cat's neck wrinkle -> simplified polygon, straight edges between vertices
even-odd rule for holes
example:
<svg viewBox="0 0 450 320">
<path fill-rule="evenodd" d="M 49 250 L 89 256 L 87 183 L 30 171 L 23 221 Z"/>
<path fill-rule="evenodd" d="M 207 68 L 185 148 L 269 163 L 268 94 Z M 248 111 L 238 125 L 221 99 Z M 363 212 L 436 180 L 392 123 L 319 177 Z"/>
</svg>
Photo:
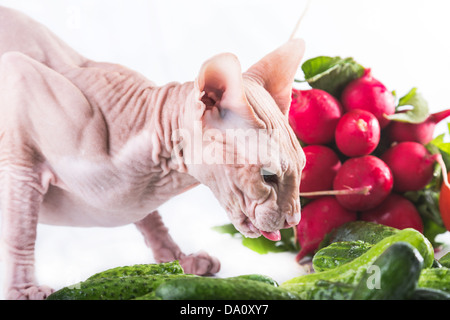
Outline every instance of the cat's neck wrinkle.
<svg viewBox="0 0 450 320">
<path fill-rule="evenodd" d="M 148 102 L 152 111 L 150 124 L 153 148 L 152 157 L 152 161 L 156 164 L 160 164 L 162 160 L 165 164 L 167 161 L 170 168 L 181 172 L 186 173 L 187 169 L 181 159 L 177 154 L 177 150 L 174 150 L 174 137 L 177 130 L 183 129 L 183 121 L 185 113 L 189 108 L 194 86 L 192 82 L 180 83 L 173 82 L 163 86 L 155 88 L 151 88 L 151 93 Z"/>
</svg>

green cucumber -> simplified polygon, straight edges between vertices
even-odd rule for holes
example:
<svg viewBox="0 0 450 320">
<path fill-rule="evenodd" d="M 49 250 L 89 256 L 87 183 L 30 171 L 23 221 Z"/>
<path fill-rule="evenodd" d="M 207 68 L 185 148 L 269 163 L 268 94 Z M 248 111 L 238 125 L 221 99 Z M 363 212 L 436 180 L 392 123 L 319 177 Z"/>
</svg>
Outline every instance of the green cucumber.
<svg viewBox="0 0 450 320">
<path fill-rule="evenodd" d="M 431 267 L 434 268 L 441 268 L 442 266 L 440 262 L 437 260 L 435 258 Z"/>
<path fill-rule="evenodd" d="M 410 300 L 450 300 L 450 293 L 441 290 L 428 288 L 416 288 L 416 289 L 410 298 Z"/>
<path fill-rule="evenodd" d="M 335 242 L 317 251 L 312 260 L 313 269 L 317 272 L 325 271 L 332 269 L 349 262 L 360 256 L 370 249 L 374 245 L 359 240 L 351 241 Z"/>
<path fill-rule="evenodd" d="M 438 261 L 442 267 L 445 267 L 450 268 L 450 252 L 447 253 L 438 260 Z"/>
<path fill-rule="evenodd" d="M 279 285 L 277 281 L 276 281 L 272 278 L 268 276 L 260 274 L 245 274 L 247 275 L 242 275 L 226 278 L 229 279 L 236 279 L 234 280 L 246 279 L 250 280 L 257 281 L 269 284 L 275 287 L 278 287 Z"/>
<path fill-rule="evenodd" d="M 237 281 L 241 281 L 242 279 L 261 282 L 267 284 L 268 284 L 273 287 L 277 287 L 279 286 L 277 282 L 272 278 L 268 276 L 259 274 L 245 274 L 247 275 L 242 275 L 231 277 L 225 278 L 225 279 Z M 145 295 L 138 297 L 133 300 L 162 300 L 161 296 L 156 296 L 155 291 L 153 291 Z"/>
<path fill-rule="evenodd" d="M 357 220 L 359 221 L 352 221 L 344 224 L 334 229 L 328 234 L 322 242 L 320 246 L 321 248 L 335 242 L 352 241 L 356 241 L 360 240 L 370 244 L 375 244 L 381 240 L 395 234 L 400 230 L 395 228 L 376 223 L 363 221 Z"/>
<path fill-rule="evenodd" d="M 239 279 L 215 278 L 200 277 L 188 279 L 176 279 L 162 283 L 155 291 L 151 298 L 153 299 L 172 300 L 298 300 L 297 295 L 287 290 L 264 282 L 247 279 Z"/>
<path fill-rule="evenodd" d="M 148 293 L 135 298 L 129 299 L 132 300 L 163 300 L 160 298 L 155 296 L 155 291 L 152 291 Z"/>
<path fill-rule="evenodd" d="M 166 281 L 178 278 L 191 278 L 196 276 L 188 274 L 156 274 L 158 275 L 136 276 L 102 278 L 87 280 L 71 286 L 65 287 L 53 293 L 47 297 L 47 300 L 129 300 L 149 293 L 156 289 L 157 287 Z"/>
<path fill-rule="evenodd" d="M 418 250 L 408 243 L 404 242 L 396 242 L 386 249 L 374 262 L 360 280 L 353 293 L 352 300 L 403 300 L 408 299 L 413 293 L 416 288 L 423 264 L 423 259 Z"/>
<path fill-rule="evenodd" d="M 320 280 L 335 282 L 341 282 L 353 285 L 357 285 L 360 280 L 364 275 L 370 266 L 388 247 L 397 242 L 407 242 L 417 249 L 423 258 L 424 262 L 423 264 L 424 268 L 430 268 L 434 259 L 434 251 L 432 245 L 425 236 L 416 230 L 411 228 L 407 228 L 381 240 L 377 243 L 364 254 L 350 262 L 330 270 L 299 276 L 286 281 L 279 286 L 297 293 L 301 297 L 305 291 L 310 290 Z"/>
<path fill-rule="evenodd" d="M 450 293 L 450 268 L 444 267 L 439 268 L 431 268 L 423 269 L 419 278 L 418 286 L 422 288 L 428 288 L 440 290 L 445 292 Z"/>
<path fill-rule="evenodd" d="M 155 264 L 138 264 L 130 266 L 124 266 L 112 268 L 95 274 L 88 278 L 87 280 L 91 280 L 95 279 L 116 277 L 135 276 L 147 275 L 162 274 L 183 274 L 184 270 L 179 263 L 180 262 L 176 260 L 171 262 Z"/>
<path fill-rule="evenodd" d="M 312 284 L 306 284 L 300 292 L 296 292 L 301 300 L 349 300 L 351 297 L 356 286 L 341 282 L 336 282 L 324 280 L 319 280 Z"/>
</svg>

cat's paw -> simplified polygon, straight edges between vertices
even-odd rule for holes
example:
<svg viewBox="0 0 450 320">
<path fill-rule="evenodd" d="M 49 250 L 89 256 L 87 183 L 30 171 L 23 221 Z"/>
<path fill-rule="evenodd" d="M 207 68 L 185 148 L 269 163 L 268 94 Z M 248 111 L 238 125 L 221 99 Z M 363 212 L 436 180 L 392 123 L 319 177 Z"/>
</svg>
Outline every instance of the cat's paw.
<svg viewBox="0 0 450 320">
<path fill-rule="evenodd" d="M 26 288 L 11 288 L 7 291 L 6 298 L 8 300 L 43 300 L 47 298 L 50 294 L 54 292 L 54 290 L 47 286 L 31 286 Z"/>
<path fill-rule="evenodd" d="M 220 270 L 220 261 L 216 258 L 211 256 L 203 251 L 201 251 L 194 254 L 187 255 L 183 255 L 179 260 L 180 264 L 183 268 L 185 273 L 189 274 L 193 274 L 203 276 L 207 276 L 212 275 L 216 273 Z"/>
</svg>

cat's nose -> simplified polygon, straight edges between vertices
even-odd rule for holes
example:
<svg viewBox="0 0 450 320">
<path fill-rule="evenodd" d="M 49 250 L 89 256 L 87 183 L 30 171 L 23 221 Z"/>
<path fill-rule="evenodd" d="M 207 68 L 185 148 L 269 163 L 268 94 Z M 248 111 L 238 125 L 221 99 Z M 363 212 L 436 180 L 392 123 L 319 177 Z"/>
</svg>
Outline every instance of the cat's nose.
<svg viewBox="0 0 450 320">
<path fill-rule="evenodd" d="M 301 207 L 300 200 L 296 199 L 291 205 L 288 211 L 285 212 L 285 220 L 288 227 L 292 227 L 298 225 L 300 221 L 301 217 Z"/>
<path fill-rule="evenodd" d="M 293 227 L 297 225 L 300 222 L 301 216 L 300 210 L 299 212 L 296 212 L 289 214 L 286 215 L 285 228 Z"/>
</svg>

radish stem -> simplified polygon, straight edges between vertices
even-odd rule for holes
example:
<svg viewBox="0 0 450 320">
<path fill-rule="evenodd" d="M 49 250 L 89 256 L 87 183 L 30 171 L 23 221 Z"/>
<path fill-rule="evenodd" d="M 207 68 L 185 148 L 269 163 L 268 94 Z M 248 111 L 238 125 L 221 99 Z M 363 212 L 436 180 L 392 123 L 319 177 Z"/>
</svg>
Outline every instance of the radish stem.
<svg viewBox="0 0 450 320">
<path fill-rule="evenodd" d="M 446 166 L 441 154 L 439 153 L 437 154 L 435 154 L 435 158 L 436 162 L 440 165 L 442 174 L 443 176 L 443 182 L 450 190 L 450 184 L 448 180 L 448 178 Z"/>
<path fill-rule="evenodd" d="M 358 194 L 365 195 L 369 194 L 369 193 L 372 188 L 371 186 L 363 186 L 363 187 L 351 189 L 335 190 L 314 191 L 310 192 L 300 192 L 300 196 L 314 196 L 333 195 L 353 195 Z"/>
</svg>

